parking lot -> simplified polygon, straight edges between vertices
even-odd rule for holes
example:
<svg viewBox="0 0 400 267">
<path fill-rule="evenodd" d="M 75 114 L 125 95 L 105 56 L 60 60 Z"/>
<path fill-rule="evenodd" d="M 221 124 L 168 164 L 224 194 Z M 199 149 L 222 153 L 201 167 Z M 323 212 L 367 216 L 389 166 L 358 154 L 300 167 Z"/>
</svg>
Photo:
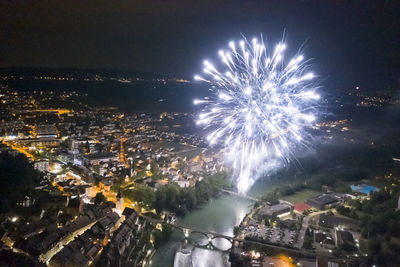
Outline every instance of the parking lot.
<svg viewBox="0 0 400 267">
<path fill-rule="evenodd" d="M 298 234 L 297 235 L 296 231 L 292 231 L 287 229 L 276 228 L 263 226 L 255 227 L 257 226 L 247 226 L 249 227 L 245 227 L 242 231 L 242 235 L 245 236 L 257 237 L 261 239 L 263 239 L 272 243 L 282 244 L 293 245 L 297 242 L 297 238 Z"/>
</svg>

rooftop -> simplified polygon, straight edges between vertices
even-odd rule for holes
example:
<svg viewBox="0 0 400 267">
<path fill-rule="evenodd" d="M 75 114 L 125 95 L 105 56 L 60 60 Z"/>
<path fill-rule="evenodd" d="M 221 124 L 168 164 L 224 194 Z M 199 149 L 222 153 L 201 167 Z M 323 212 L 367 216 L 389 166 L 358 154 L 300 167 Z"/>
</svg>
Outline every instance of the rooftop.
<svg viewBox="0 0 400 267">
<path fill-rule="evenodd" d="M 102 153 L 98 153 L 87 155 L 87 158 L 90 160 L 102 159 L 109 158 L 117 157 L 117 154 L 110 152 L 100 152 Z"/>
<path fill-rule="evenodd" d="M 294 206 L 294 210 L 299 212 L 301 213 L 313 207 L 303 202 L 298 202 L 300 203 L 295 203 Z"/>
<path fill-rule="evenodd" d="M 307 202 L 315 203 L 319 205 L 326 205 L 337 201 L 337 197 L 336 199 L 334 196 L 326 194 L 324 194 L 308 199 Z"/>
</svg>

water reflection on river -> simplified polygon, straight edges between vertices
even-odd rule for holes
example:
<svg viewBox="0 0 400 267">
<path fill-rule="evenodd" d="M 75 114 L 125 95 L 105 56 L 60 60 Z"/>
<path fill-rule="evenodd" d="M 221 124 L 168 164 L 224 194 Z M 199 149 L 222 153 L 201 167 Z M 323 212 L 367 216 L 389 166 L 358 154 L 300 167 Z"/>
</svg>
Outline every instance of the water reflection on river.
<svg viewBox="0 0 400 267">
<path fill-rule="evenodd" d="M 240 197 L 223 195 L 219 198 L 210 201 L 205 205 L 199 209 L 188 214 L 179 222 L 183 225 L 226 235 L 233 236 L 233 230 L 234 226 L 238 225 L 245 215 L 251 208 L 253 202 L 249 200 Z M 172 236 L 171 240 L 158 249 L 152 259 L 152 267 L 163 267 L 174 266 L 174 260 L 176 252 L 181 246 L 186 247 L 192 253 L 179 253 L 175 261 L 175 265 L 181 267 L 191 266 L 196 267 L 223 267 L 230 266 L 228 258 L 228 253 L 204 248 L 194 247 L 190 244 L 197 243 L 203 244 L 207 243 L 207 237 L 197 234 L 192 234 L 187 245 L 182 240 L 184 239 L 181 231 L 176 230 Z M 229 241 L 220 238 L 213 240 L 213 245 L 223 250 L 227 250 L 230 246 Z"/>
</svg>

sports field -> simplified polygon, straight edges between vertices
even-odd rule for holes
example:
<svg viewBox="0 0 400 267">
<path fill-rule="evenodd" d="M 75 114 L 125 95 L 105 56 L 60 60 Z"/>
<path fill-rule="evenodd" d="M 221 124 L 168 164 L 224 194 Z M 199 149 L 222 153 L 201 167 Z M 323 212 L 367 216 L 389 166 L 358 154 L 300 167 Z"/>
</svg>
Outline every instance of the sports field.
<svg viewBox="0 0 400 267">
<path fill-rule="evenodd" d="M 317 191 L 307 189 L 296 192 L 295 194 L 283 197 L 282 198 L 282 199 L 290 202 L 293 204 L 299 202 L 303 202 L 309 198 L 310 198 L 318 195 L 322 193 Z"/>
</svg>

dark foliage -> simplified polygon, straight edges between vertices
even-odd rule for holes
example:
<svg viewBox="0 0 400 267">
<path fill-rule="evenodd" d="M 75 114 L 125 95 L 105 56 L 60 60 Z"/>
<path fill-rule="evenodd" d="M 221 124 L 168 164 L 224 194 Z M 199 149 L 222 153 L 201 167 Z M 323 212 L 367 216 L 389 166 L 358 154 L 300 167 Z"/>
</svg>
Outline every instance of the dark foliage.
<svg viewBox="0 0 400 267">
<path fill-rule="evenodd" d="M 0 212 L 3 213 L 8 211 L 15 206 L 16 201 L 24 199 L 25 196 L 33 196 L 35 192 L 34 187 L 40 182 L 41 178 L 40 174 L 36 171 L 28 160 L 25 155 L 20 154 L 15 157 L 6 152 L 0 154 Z"/>
</svg>

